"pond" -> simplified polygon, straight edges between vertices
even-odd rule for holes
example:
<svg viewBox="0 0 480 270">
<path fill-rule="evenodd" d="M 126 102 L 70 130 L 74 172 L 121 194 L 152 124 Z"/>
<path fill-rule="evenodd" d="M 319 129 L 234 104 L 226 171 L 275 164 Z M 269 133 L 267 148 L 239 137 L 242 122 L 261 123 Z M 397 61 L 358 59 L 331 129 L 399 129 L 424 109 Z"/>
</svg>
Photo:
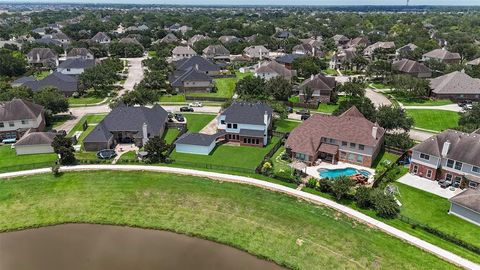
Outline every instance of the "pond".
<svg viewBox="0 0 480 270">
<path fill-rule="evenodd" d="M 58 269 L 113 269 L 117 270 L 128 269 L 170 269 L 174 270 L 193 269 L 249 269 L 280 270 L 285 269 L 271 262 L 266 261 L 234 248 L 213 242 L 170 232 L 117 226 L 82 224 L 66 224 L 42 228 L 4 233 L 0 233 L 0 269 L 14 269 L 18 270 L 45 269 L 53 270 Z"/>
</svg>

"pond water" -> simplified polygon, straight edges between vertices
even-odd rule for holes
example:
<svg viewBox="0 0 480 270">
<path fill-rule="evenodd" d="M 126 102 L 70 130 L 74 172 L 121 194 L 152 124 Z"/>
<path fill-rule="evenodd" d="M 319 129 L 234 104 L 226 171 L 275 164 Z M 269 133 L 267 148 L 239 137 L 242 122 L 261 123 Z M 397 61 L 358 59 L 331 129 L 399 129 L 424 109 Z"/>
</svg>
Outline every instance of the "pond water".
<svg viewBox="0 0 480 270">
<path fill-rule="evenodd" d="M 116 226 L 81 224 L 68 224 L 0 234 L 0 269 L 30 270 L 35 269 L 47 269 L 51 270 L 62 269 L 87 269 L 91 270 L 100 269 L 104 270 L 113 269 L 117 270 L 128 269 L 167 269 L 171 270 L 196 269 L 200 270 L 205 269 L 247 269 L 278 270 L 285 269 L 271 262 L 266 261 L 234 248 L 206 240 L 168 232 Z"/>
</svg>

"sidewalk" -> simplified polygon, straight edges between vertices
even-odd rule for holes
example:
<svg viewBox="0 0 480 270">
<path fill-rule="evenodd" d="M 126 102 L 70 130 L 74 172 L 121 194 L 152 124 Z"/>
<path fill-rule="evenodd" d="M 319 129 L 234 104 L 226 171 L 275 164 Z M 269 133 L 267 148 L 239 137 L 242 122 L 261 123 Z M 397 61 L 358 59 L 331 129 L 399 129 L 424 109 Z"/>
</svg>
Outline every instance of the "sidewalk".
<svg viewBox="0 0 480 270">
<path fill-rule="evenodd" d="M 374 227 L 411 244 L 423 250 L 431 253 L 441 258 L 458 266 L 468 269 L 480 269 L 480 265 L 476 264 L 453 253 L 436 246 L 366 215 L 362 213 L 328 199 L 281 185 L 269 182 L 248 177 L 219 173 L 180 168 L 156 166 L 136 165 L 80 165 L 78 166 L 69 166 L 61 167 L 62 172 L 78 171 L 97 170 L 137 171 L 148 171 L 164 173 L 171 173 L 209 178 L 218 180 L 255 186 L 277 192 L 280 192 L 292 196 L 317 204 L 326 206 L 366 224 Z M 0 179 L 18 176 L 24 176 L 42 173 L 52 173 L 50 168 L 40 169 L 0 174 Z"/>
</svg>

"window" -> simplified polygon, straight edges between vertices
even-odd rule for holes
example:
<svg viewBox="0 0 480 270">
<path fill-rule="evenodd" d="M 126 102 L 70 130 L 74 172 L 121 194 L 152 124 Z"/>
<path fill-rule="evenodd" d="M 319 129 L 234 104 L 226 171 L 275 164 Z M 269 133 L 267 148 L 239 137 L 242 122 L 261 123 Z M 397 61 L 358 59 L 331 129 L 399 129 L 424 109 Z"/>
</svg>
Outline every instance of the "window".
<svg viewBox="0 0 480 270">
<path fill-rule="evenodd" d="M 353 162 L 355 159 L 355 155 L 351 153 L 349 154 L 348 155 L 348 160 Z"/>
<path fill-rule="evenodd" d="M 427 172 L 426 177 L 430 179 L 432 175 L 432 170 L 427 170 Z"/>
<path fill-rule="evenodd" d="M 356 144 L 354 143 L 350 143 L 350 148 L 355 148 L 356 146 Z"/>
<path fill-rule="evenodd" d="M 225 120 L 221 120 L 221 124 L 224 125 L 225 125 Z"/>
<path fill-rule="evenodd" d="M 365 148 L 365 146 L 361 144 L 359 144 L 359 148 L 360 150 L 364 150 Z"/>
<path fill-rule="evenodd" d="M 238 125 L 237 124 L 233 124 L 233 129 L 237 129 Z"/>
<path fill-rule="evenodd" d="M 232 126 L 232 124 L 228 123 L 227 126 L 227 128 L 231 128 Z"/>
<path fill-rule="evenodd" d="M 452 168 L 453 168 L 454 164 L 454 161 L 450 159 L 448 159 L 446 165 L 447 167 Z"/>
<path fill-rule="evenodd" d="M 346 141 L 342 141 L 342 146 L 347 146 L 348 143 Z"/>
<path fill-rule="evenodd" d="M 455 169 L 458 170 L 462 170 L 463 163 L 461 162 L 457 162 L 459 161 L 455 162 Z"/>
<path fill-rule="evenodd" d="M 480 167 L 473 166 L 472 168 L 472 172 L 479 173 L 480 173 Z"/>
<path fill-rule="evenodd" d="M 14 127 L 14 125 L 15 127 L 14 122 L 9 122 L 9 127 Z"/>
<path fill-rule="evenodd" d="M 28 124 L 28 120 L 23 120 L 21 121 L 22 125 Z"/>
<path fill-rule="evenodd" d="M 346 153 L 344 152 L 340 152 L 340 158 L 341 160 L 345 160 L 346 158 Z"/>
<path fill-rule="evenodd" d="M 259 139 L 256 139 L 256 144 L 259 144 Z"/>
<path fill-rule="evenodd" d="M 336 140 L 331 138 L 329 140 L 330 143 L 335 144 L 336 142 Z"/>
<path fill-rule="evenodd" d="M 4 123 L 2 122 L 0 122 L 0 128 L 3 128 L 4 127 Z"/>
<path fill-rule="evenodd" d="M 450 181 L 452 180 L 452 175 L 450 174 L 446 174 L 445 179 L 445 180 Z"/>
<path fill-rule="evenodd" d="M 245 138 L 243 138 L 243 143 L 247 143 L 247 139 Z"/>
<path fill-rule="evenodd" d="M 359 163 L 363 163 L 363 156 L 361 155 L 357 155 L 357 162 Z"/>
<path fill-rule="evenodd" d="M 413 169 L 413 173 L 416 174 L 418 173 L 418 166 L 416 165 L 414 165 Z"/>
<path fill-rule="evenodd" d="M 429 160 L 430 158 L 430 156 L 426 154 L 422 153 L 420 153 L 420 158 L 425 160 Z"/>
<path fill-rule="evenodd" d="M 469 183 L 469 187 L 472 188 L 477 188 L 479 184 L 475 182 L 471 181 Z"/>
</svg>

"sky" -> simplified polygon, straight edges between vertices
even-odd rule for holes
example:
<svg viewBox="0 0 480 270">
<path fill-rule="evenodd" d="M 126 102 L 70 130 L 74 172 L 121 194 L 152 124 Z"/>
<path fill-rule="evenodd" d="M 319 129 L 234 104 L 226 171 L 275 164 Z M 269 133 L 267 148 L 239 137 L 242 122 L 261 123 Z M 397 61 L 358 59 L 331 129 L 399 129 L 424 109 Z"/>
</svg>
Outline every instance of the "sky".
<svg viewBox="0 0 480 270">
<path fill-rule="evenodd" d="M 177 4 L 200 5 L 404 5 L 407 0 L 327 0 L 253 0 L 200 0 L 202 1 L 194 0 L 80 0 L 15 0 L 12 2 L 45 2 L 66 3 L 70 3 L 74 2 L 79 3 L 117 3 L 156 4 Z M 410 5 L 480 5 L 480 0 L 410 0 Z M 0 0 L 1 3 L 6 0 Z"/>
</svg>

